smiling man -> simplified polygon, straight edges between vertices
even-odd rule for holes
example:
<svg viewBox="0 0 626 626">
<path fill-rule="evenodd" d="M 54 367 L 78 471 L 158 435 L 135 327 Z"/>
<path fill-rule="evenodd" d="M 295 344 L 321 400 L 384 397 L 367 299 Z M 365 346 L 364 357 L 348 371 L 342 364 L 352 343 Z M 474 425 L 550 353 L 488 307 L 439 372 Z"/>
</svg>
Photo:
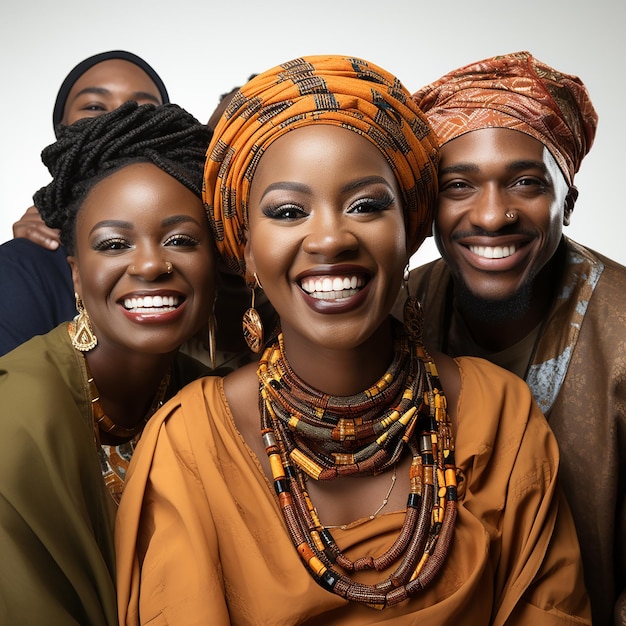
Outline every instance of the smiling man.
<svg viewBox="0 0 626 626">
<path fill-rule="evenodd" d="M 483 357 L 525 378 L 561 445 L 561 480 L 577 525 L 595 625 L 613 624 L 626 624 L 626 616 L 617 599 L 624 589 L 626 573 L 625 512 L 626 456 L 626 268 L 563 236 L 563 226 L 568 225 L 578 192 L 572 181 L 594 140 L 598 116 L 580 79 L 547 66 L 525 51 L 492 58 L 455 70 L 412 96 L 428 117 L 442 143 L 435 237 L 442 259 L 411 271 L 409 288 L 427 310 L 425 334 L 428 343 L 452 356 L 471 355 Z"/>
</svg>

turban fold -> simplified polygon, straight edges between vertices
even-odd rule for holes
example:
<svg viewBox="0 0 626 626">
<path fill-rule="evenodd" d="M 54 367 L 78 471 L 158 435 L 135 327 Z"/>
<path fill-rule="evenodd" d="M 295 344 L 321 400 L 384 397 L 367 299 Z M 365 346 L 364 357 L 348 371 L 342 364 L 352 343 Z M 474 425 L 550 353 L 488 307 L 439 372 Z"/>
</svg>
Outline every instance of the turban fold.
<svg viewBox="0 0 626 626">
<path fill-rule="evenodd" d="M 436 164 L 438 156 L 436 138 L 427 122 L 399 80 L 374 64 L 355 58 L 339 56 L 312 56 L 296 59 L 278 66 L 254 77 L 235 94 L 217 125 L 207 153 L 205 172 L 204 200 L 219 251 L 232 270 L 245 275 L 244 249 L 249 191 L 255 169 L 264 152 L 274 140 L 291 130 L 313 124 L 329 124 L 352 130 L 372 142 L 386 158 L 396 177 L 402 193 L 408 246 L 414 252 L 430 231 L 437 190 Z"/>
<path fill-rule="evenodd" d="M 413 94 L 413 99 L 426 115 L 443 144 L 469 131 L 494 127 L 510 128 L 528 134 L 546 146 L 557 162 L 567 181 L 571 185 L 584 157 L 591 148 L 595 135 L 598 117 L 584 85 L 578 77 L 562 73 L 540 62 L 526 51 L 493 57 L 455 70 Z"/>
</svg>

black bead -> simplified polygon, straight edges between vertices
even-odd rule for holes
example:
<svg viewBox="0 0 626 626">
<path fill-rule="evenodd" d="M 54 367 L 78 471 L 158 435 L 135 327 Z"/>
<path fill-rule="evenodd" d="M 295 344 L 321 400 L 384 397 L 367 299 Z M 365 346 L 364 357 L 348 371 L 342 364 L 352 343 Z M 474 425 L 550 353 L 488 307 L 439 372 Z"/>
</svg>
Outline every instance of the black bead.
<svg viewBox="0 0 626 626">
<path fill-rule="evenodd" d="M 278 479 L 274 481 L 275 492 L 276 490 L 277 495 L 279 495 L 284 492 L 290 492 L 289 483 L 284 479 Z"/>
<path fill-rule="evenodd" d="M 419 508 L 420 502 L 420 498 L 419 494 L 411 493 L 408 495 L 407 507 L 418 508 Z"/>
<path fill-rule="evenodd" d="M 330 570 L 326 570 L 322 575 L 319 580 L 321 586 L 328 590 L 332 592 L 334 587 L 339 579 L 337 575 Z"/>
</svg>

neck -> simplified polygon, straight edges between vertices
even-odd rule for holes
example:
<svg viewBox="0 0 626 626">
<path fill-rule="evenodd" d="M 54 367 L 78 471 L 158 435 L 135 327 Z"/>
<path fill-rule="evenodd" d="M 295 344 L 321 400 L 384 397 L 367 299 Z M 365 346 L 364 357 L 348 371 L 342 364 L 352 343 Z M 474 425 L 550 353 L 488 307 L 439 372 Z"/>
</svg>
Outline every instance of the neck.
<svg viewBox="0 0 626 626">
<path fill-rule="evenodd" d="M 103 410 L 112 421 L 125 428 L 132 428 L 143 420 L 153 401 L 161 382 L 168 371 L 177 352 L 163 355 L 143 354 L 120 354 L 117 350 L 98 345 L 95 349 L 85 354 L 86 360 L 97 387 Z"/>
<path fill-rule="evenodd" d="M 374 334 L 356 347 L 344 348 L 333 347 L 330 341 L 322 343 L 309 341 L 287 327 L 282 329 L 284 339 L 285 355 L 293 371 L 306 383 L 317 390 L 335 396 L 348 396 L 356 394 L 367 388 L 384 374 L 391 361 L 393 353 L 393 338 L 391 318 L 387 318 Z"/>
</svg>

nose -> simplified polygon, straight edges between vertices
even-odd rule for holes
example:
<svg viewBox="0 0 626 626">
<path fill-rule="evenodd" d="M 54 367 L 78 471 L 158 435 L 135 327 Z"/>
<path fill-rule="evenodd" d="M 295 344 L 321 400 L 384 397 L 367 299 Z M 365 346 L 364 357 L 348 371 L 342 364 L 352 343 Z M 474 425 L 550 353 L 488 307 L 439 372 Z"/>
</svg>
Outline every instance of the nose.
<svg viewBox="0 0 626 626">
<path fill-rule="evenodd" d="M 173 273 L 174 267 L 172 263 L 166 259 L 163 250 L 160 248 L 149 247 L 145 248 L 137 249 L 128 267 L 128 273 L 133 276 L 140 278 L 146 281 L 154 281 L 162 277 Z"/>
<path fill-rule="evenodd" d="M 344 214 L 330 214 L 325 211 L 316 211 L 309 221 L 309 231 L 303 241 L 302 249 L 307 253 L 318 255 L 328 259 L 333 259 L 358 249 L 358 240 L 350 226 L 350 219 Z"/>
<path fill-rule="evenodd" d="M 472 225 L 489 232 L 495 232 L 511 224 L 510 218 L 507 218 L 507 214 L 514 210 L 505 191 L 495 184 L 486 187 L 482 190 L 481 194 L 477 197 L 470 213 L 470 218 Z"/>
</svg>

